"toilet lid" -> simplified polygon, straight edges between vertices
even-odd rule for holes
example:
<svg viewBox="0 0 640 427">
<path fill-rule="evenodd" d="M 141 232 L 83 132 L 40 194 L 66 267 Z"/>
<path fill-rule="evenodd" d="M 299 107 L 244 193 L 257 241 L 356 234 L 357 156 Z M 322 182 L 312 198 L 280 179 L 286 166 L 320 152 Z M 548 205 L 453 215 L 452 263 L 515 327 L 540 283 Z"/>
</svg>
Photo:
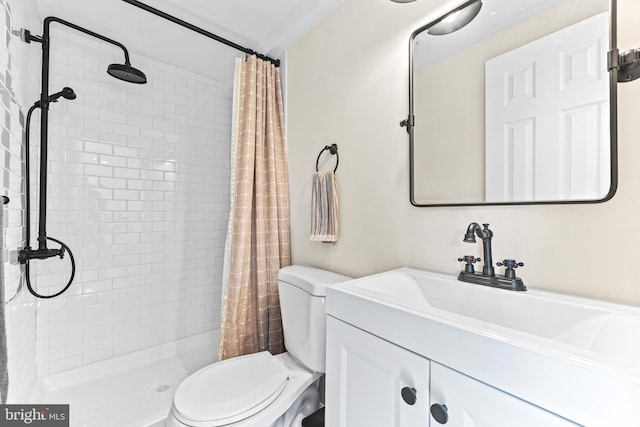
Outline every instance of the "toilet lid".
<svg viewBox="0 0 640 427">
<path fill-rule="evenodd" d="M 188 377 L 177 389 L 174 398 L 174 408 L 183 418 L 196 422 L 208 422 L 216 425 L 232 423 L 249 417 L 262 410 L 278 397 L 286 385 L 289 378 L 289 371 L 286 366 L 276 360 L 270 353 L 265 351 L 260 353 L 233 358 L 207 366 Z"/>
</svg>

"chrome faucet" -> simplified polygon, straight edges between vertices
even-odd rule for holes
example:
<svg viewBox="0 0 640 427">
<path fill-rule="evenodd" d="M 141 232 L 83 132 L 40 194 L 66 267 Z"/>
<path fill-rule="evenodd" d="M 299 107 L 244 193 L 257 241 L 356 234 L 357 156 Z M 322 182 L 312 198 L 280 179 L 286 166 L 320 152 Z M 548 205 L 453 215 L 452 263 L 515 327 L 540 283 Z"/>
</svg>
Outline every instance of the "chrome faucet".
<svg viewBox="0 0 640 427">
<path fill-rule="evenodd" d="M 458 280 L 477 284 L 518 291 L 526 291 L 526 287 L 523 282 L 515 273 L 515 269 L 525 265 L 512 259 L 506 259 L 496 264 L 499 266 L 505 266 L 505 275 L 495 274 L 492 257 L 492 249 L 491 244 L 493 236 L 493 232 L 489 229 L 489 224 L 482 224 L 482 228 L 478 223 L 474 222 L 468 225 L 463 241 L 467 243 L 476 243 L 476 236 L 482 239 L 484 264 L 482 269 L 482 273 L 475 272 L 473 264 L 481 259 L 468 255 L 458 259 L 458 261 L 464 261 L 466 264 L 464 269 L 458 274 Z"/>
</svg>

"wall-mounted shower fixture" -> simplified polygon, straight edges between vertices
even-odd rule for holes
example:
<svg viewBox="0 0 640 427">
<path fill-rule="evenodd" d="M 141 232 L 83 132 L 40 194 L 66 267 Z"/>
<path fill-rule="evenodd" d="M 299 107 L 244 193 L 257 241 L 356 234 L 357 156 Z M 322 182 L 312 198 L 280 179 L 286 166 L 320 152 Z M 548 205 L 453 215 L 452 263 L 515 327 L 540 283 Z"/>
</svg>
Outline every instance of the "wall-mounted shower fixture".
<svg viewBox="0 0 640 427">
<path fill-rule="evenodd" d="M 49 95 L 50 26 L 53 22 L 58 23 L 121 48 L 124 52 L 125 64 L 112 64 L 108 66 L 107 73 L 114 77 L 132 83 L 143 84 L 147 82 L 145 74 L 131 66 L 128 52 L 125 46 L 116 41 L 64 20 L 54 17 L 47 17 L 44 21 L 42 36 L 34 36 L 27 30 L 21 30 L 21 38 L 28 43 L 34 41 L 42 44 L 42 58 L 41 91 L 40 100 L 34 103 L 28 112 L 26 124 L 25 158 L 26 168 L 25 188 L 26 198 L 26 228 L 25 247 L 19 251 L 19 262 L 25 265 L 25 274 L 27 287 L 34 296 L 41 298 L 53 298 L 65 292 L 71 284 L 75 275 L 75 262 L 72 254 L 68 246 L 59 240 L 47 236 L 46 229 L 47 170 L 48 144 L 48 120 L 49 104 L 61 98 L 72 100 L 76 98 L 75 92 L 70 87 L 65 87 L 60 91 Z M 57 256 L 63 258 L 65 251 L 69 253 L 72 269 L 70 279 L 62 290 L 50 295 L 40 295 L 31 287 L 29 261 L 33 259 L 46 259 Z M 31 116 L 36 109 L 41 110 L 40 160 L 39 215 L 38 248 L 33 250 L 30 246 L 30 172 L 29 149 L 29 132 Z M 48 239 L 60 245 L 60 249 L 48 249 L 47 244 Z"/>
</svg>

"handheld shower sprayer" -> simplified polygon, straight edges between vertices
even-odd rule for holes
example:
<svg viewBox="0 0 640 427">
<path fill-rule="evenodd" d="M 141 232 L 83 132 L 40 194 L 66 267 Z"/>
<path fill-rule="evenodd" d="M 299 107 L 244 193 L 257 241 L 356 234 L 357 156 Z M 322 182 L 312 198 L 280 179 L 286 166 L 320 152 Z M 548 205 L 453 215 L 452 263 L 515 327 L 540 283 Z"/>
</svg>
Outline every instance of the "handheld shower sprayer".
<svg viewBox="0 0 640 427">
<path fill-rule="evenodd" d="M 25 265 L 25 273 L 27 289 L 35 296 L 39 298 L 52 298 L 62 294 L 70 287 L 75 275 L 75 260 L 72 252 L 66 244 L 59 240 L 47 236 L 46 239 L 54 242 L 60 244 L 60 249 L 50 249 L 45 246 L 33 251 L 30 245 L 31 227 L 30 167 L 30 127 L 32 115 L 35 110 L 42 108 L 42 102 L 38 99 L 28 111 L 26 118 L 25 135 L 25 175 L 26 199 L 25 208 L 26 214 L 25 235 L 25 247 L 19 251 L 19 262 Z M 31 259 L 46 259 L 57 256 L 62 259 L 66 253 L 68 253 L 71 264 L 72 271 L 70 279 L 64 288 L 60 291 L 51 295 L 40 295 L 33 289 L 30 279 L 30 265 L 28 261 Z M 76 95 L 72 88 L 65 87 L 60 91 L 48 96 L 48 102 L 57 102 L 60 97 L 69 100 L 76 99 Z M 46 163 L 44 167 L 46 174 Z M 42 199 L 42 191 L 40 195 Z"/>
<path fill-rule="evenodd" d="M 58 98 L 62 97 L 68 100 L 72 100 L 76 99 L 76 95 L 73 89 L 69 87 L 64 87 L 61 91 L 56 93 L 49 96 L 49 102 L 57 102 Z"/>
<path fill-rule="evenodd" d="M 68 100 L 73 100 L 77 97 L 73 89 L 69 87 L 64 87 L 62 90 L 56 93 L 49 95 L 47 100 L 49 103 L 54 102 L 58 102 L 58 99 L 61 97 Z M 37 107 L 41 107 L 41 100 L 37 100 L 33 105 Z"/>
</svg>

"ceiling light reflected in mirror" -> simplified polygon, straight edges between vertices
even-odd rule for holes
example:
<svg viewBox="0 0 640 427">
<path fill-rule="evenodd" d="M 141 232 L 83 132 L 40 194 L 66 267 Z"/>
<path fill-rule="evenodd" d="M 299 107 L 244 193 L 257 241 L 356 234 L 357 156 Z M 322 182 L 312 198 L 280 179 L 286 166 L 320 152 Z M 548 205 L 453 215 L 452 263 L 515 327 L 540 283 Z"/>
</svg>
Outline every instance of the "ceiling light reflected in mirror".
<svg viewBox="0 0 640 427">
<path fill-rule="evenodd" d="M 432 35 L 444 35 L 452 33 L 462 28 L 472 21 L 478 14 L 482 6 L 482 0 L 477 0 L 472 3 L 468 4 L 461 9 L 455 10 L 446 15 L 440 20 L 428 28 L 426 32 Z"/>
</svg>

